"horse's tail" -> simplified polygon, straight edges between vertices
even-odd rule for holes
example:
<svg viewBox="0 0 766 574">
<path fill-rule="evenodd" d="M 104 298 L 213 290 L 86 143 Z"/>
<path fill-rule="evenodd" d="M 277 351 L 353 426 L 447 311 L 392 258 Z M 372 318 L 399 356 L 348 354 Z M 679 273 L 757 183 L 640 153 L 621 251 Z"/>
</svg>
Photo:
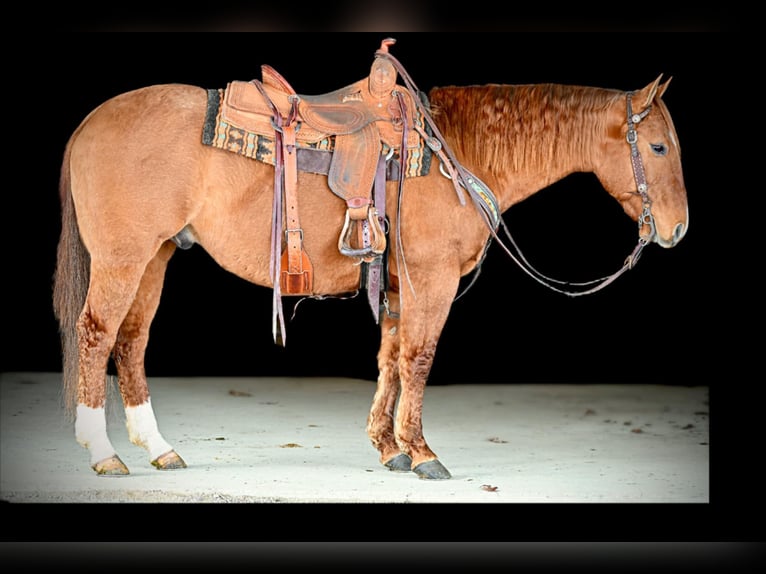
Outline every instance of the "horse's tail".
<svg viewBox="0 0 766 574">
<path fill-rule="evenodd" d="M 53 306 L 55 315 L 58 321 L 62 348 L 62 370 L 64 407 L 69 415 L 73 415 L 77 400 L 77 386 L 79 366 L 77 334 L 77 321 L 85 303 L 90 277 L 90 256 L 83 243 L 79 231 L 71 190 L 70 158 L 72 145 L 75 139 L 73 135 L 66 147 L 61 170 L 59 186 L 62 214 L 61 234 L 59 239 L 53 289 Z"/>
</svg>

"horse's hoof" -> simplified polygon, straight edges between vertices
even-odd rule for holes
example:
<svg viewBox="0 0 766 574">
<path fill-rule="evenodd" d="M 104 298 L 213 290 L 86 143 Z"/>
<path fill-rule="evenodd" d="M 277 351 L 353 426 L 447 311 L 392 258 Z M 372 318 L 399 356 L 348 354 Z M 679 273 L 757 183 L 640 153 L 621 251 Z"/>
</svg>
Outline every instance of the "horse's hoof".
<svg viewBox="0 0 766 574">
<path fill-rule="evenodd" d="M 171 450 L 152 461 L 151 464 L 159 470 L 171 470 L 184 468 L 188 467 L 185 462 L 175 451 Z"/>
<path fill-rule="evenodd" d="M 117 476 L 128 475 L 129 471 L 127 467 L 116 454 L 111 457 L 100 461 L 92 465 L 93 470 L 95 470 L 98 475 Z"/>
<path fill-rule="evenodd" d="M 429 461 L 423 462 L 412 469 L 421 479 L 442 480 L 451 478 L 451 474 L 438 460 L 434 459 Z"/>
<path fill-rule="evenodd" d="M 385 463 L 384 464 L 389 470 L 397 472 L 411 472 L 411 459 L 407 454 L 401 453 L 396 456 Z"/>
</svg>

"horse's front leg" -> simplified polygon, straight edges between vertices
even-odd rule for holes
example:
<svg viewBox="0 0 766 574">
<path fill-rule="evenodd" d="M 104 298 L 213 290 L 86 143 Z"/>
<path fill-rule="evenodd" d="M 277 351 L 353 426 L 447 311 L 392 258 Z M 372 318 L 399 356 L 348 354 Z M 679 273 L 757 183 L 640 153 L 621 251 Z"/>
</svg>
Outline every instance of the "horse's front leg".
<svg viewBox="0 0 766 574">
<path fill-rule="evenodd" d="M 162 290 L 167 263 L 175 250 L 175 246 L 167 241 L 147 267 L 134 301 L 120 328 L 113 354 L 117 372 L 120 391 L 126 414 L 126 424 L 130 441 L 146 450 L 152 465 L 161 470 L 185 468 L 186 464 L 169 443 L 161 435 L 152 406 L 145 372 L 144 361 L 150 326 L 158 308 Z"/>
<path fill-rule="evenodd" d="M 394 412 L 400 388 L 398 363 L 399 357 L 399 322 L 398 315 L 399 307 L 397 294 L 389 292 L 389 308 L 393 314 L 384 313 L 381 323 L 381 343 L 377 359 L 379 372 L 376 390 L 367 423 L 367 432 L 373 445 L 380 453 L 380 462 L 393 471 L 411 471 L 411 460 L 409 456 L 401 452 L 394 436 Z"/>
<path fill-rule="evenodd" d="M 416 298 L 408 296 L 404 302 L 399 326 L 400 336 L 398 367 L 401 387 L 395 420 L 395 437 L 401 451 L 411 458 L 411 469 L 422 479 L 449 479 L 451 475 L 428 445 L 423 432 L 422 419 L 424 393 L 427 381 L 433 362 L 439 338 L 447 318 L 456 289 L 457 283 L 453 284 L 446 278 L 450 275 L 445 273 L 445 277 L 439 281 L 431 281 L 421 286 Z"/>
<path fill-rule="evenodd" d="M 400 449 L 411 461 L 411 468 L 420 478 L 431 479 L 449 479 L 451 475 L 428 445 L 423 433 L 422 412 L 424 393 L 427 379 L 432 365 L 437 344 L 437 338 L 432 338 L 427 341 L 414 344 L 402 344 L 399 363 L 401 391 L 395 419 L 395 437 Z"/>
</svg>

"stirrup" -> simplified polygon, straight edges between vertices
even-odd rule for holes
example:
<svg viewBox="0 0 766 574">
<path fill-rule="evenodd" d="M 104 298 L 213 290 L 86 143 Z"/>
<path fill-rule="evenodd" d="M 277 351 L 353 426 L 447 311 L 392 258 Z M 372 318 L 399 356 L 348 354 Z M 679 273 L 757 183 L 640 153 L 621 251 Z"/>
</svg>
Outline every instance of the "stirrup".
<svg viewBox="0 0 766 574">
<path fill-rule="evenodd" d="M 338 242 L 338 248 L 341 254 L 350 257 L 358 257 L 368 263 L 372 261 L 378 256 L 384 253 L 386 248 L 386 240 L 385 233 L 377 217 L 377 210 L 371 205 L 367 205 L 367 218 L 352 218 L 349 212 L 351 208 L 346 210 L 345 221 Z M 360 238 L 361 247 L 352 247 L 351 242 L 353 237 Z"/>
</svg>

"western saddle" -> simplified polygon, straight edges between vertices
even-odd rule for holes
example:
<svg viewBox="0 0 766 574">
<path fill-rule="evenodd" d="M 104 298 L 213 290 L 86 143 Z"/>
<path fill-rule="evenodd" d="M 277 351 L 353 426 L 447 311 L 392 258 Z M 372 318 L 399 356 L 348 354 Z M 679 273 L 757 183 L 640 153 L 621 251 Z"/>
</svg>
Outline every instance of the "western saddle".
<svg viewBox="0 0 766 574">
<path fill-rule="evenodd" d="M 372 65 L 370 75 L 344 88 L 320 95 L 299 95 L 276 70 L 266 64 L 261 67 L 262 80 L 229 82 L 220 105 L 220 121 L 274 141 L 271 160 L 275 167 L 275 191 L 273 204 L 271 270 L 275 294 L 274 337 L 284 339 L 280 295 L 313 295 L 313 267 L 309 255 L 304 248 L 297 193 L 297 172 L 301 170 L 327 174 L 329 189 L 346 203 L 345 221 L 337 243 L 340 253 L 366 263 L 367 275 L 363 280 L 375 320 L 379 320 L 382 271 L 387 243 L 385 227 L 385 179 L 392 179 L 390 161 L 396 151 L 400 160 L 397 171 L 399 180 L 405 176 L 407 149 L 417 148 L 426 133 L 412 94 L 407 89 L 397 85 L 397 70 L 388 58 L 381 57 L 395 41 L 384 39 Z M 311 149 L 332 152 L 310 154 Z M 282 329 L 275 323 L 278 315 Z"/>
<path fill-rule="evenodd" d="M 497 205 L 491 192 L 481 181 L 459 164 L 430 115 L 426 95 L 419 90 L 399 62 L 387 50 L 396 40 L 387 37 L 376 52 L 369 76 L 341 89 L 320 95 L 300 95 L 275 69 L 262 65 L 262 80 L 231 81 L 225 90 L 208 90 L 208 111 L 203 132 L 203 143 L 238 153 L 274 165 L 274 195 L 272 217 L 270 269 L 274 292 L 272 326 L 275 342 L 285 344 L 281 295 L 322 296 L 313 292 L 313 269 L 310 257 L 304 248 L 297 193 L 297 171 L 326 174 L 329 189 L 346 203 L 345 221 L 338 240 L 340 254 L 357 259 L 366 269 L 360 280 L 377 323 L 382 308 L 389 312 L 383 282 L 387 280 L 386 180 L 398 180 L 400 199 L 406 177 L 425 175 L 430 168 L 432 154 L 438 157 L 443 174 L 451 180 L 461 206 L 465 204 L 465 190 L 494 233 L 498 225 Z M 405 267 L 400 245 L 397 257 Z M 400 232 L 401 218 L 397 217 L 396 234 Z M 397 85 L 397 72 L 405 85 Z"/>
</svg>

